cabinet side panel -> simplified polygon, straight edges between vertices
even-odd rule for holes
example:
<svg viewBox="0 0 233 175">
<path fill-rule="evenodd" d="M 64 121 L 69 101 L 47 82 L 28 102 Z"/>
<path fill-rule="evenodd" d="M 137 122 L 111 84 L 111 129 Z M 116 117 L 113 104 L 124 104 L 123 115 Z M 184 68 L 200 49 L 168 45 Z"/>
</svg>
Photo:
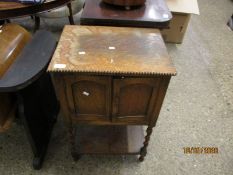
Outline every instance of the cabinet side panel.
<svg viewBox="0 0 233 175">
<path fill-rule="evenodd" d="M 69 106 L 67 101 L 66 92 L 66 88 L 64 79 L 64 75 L 57 73 L 51 73 L 51 75 L 52 79 L 56 94 L 57 98 L 60 103 L 61 111 L 67 121 L 70 121 L 71 117 L 70 119 L 70 111 Z"/>
<path fill-rule="evenodd" d="M 167 90 L 170 80 L 171 77 L 169 76 L 165 76 L 167 77 L 162 77 L 161 80 L 157 95 L 155 102 L 155 104 L 153 108 L 152 115 L 150 116 L 150 120 L 149 125 L 151 126 L 155 126 L 161 109 Z"/>
</svg>

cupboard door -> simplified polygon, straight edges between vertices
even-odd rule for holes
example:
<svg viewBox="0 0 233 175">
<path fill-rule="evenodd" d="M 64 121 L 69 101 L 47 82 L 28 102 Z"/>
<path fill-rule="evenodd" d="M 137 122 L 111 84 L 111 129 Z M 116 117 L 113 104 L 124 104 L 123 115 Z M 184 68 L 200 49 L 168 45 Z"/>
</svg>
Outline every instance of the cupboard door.
<svg viewBox="0 0 233 175">
<path fill-rule="evenodd" d="M 65 79 L 67 88 L 66 86 L 67 99 L 70 110 L 74 119 L 79 120 L 87 121 L 88 120 L 109 121 L 110 119 L 110 115 L 111 93 L 111 77 L 103 76 L 67 76 Z"/>
<path fill-rule="evenodd" d="M 126 122 L 134 124 L 147 124 L 152 113 L 153 108 L 154 104 L 152 103 L 156 101 L 156 95 L 158 91 L 159 82 L 159 78 L 126 78 L 122 77 L 124 78 L 114 78 L 113 82 L 114 86 L 113 99 L 113 120 L 119 122 Z"/>
</svg>

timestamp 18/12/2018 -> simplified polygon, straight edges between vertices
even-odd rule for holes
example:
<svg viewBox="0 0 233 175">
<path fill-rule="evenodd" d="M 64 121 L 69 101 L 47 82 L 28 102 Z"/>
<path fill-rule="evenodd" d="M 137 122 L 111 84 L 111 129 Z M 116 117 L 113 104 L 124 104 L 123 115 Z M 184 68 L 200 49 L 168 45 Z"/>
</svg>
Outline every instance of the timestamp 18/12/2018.
<svg viewBox="0 0 233 175">
<path fill-rule="evenodd" d="M 184 154 L 218 154 L 219 150 L 218 147 L 183 147 Z"/>
</svg>

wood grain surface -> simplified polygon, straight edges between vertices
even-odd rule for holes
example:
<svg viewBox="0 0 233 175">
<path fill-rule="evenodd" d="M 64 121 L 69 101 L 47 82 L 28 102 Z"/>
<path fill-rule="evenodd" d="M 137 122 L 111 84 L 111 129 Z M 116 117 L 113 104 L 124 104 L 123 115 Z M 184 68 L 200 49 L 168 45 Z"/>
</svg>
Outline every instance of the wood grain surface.
<svg viewBox="0 0 233 175">
<path fill-rule="evenodd" d="M 25 4 L 14 2 L 0 2 L 0 20 L 10 19 L 13 18 L 27 16 L 52 10 L 62 6 L 66 5 L 72 1 L 70 0 L 47 0 L 43 3 L 39 4 Z"/>
<path fill-rule="evenodd" d="M 25 29 L 18 25 L 14 24 L 6 24 L 0 28 L 1 33 L 0 34 L 0 79 L 16 59 L 24 47 L 31 38 L 31 34 L 25 30 Z M 10 126 L 13 120 L 14 116 L 14 108 L 15 104 L 12 98 L 12 95 L 8 93 L 0 93 L 0 132 L 3 132 L 7 130 Z"/>
<path fill-rule="evenodd" d="M 26 7 L 31 5 L 29 5 L 24 4 L 17 2 L 0 2 L 0 10 L 5 10 L 14 9 Z"/>
<path fill-rule="evenodd" d="M 0 77 L 4 76 L 3 75 L 11 65 L 20 53 L 24 47 L 29 41 L 31 38 L 31 34 L 23 28 L 20 26 L 16 24 L 6 24 L 0 28 L 1 31 L 0 36 Z"/>
<path fill-rule="evenodd" d="M 155 28 L 161 28 L 159 29 L 167 28 L 170 21 L 172 17 L 172 15 L 167 6 L 164 0 L 146 0 L 145 5 L 139 6 L 134 6 L 127 10 L 124 6 L 116 6 L 105 3 L 100 0 L 85 0 L 85 5 L 81 16 L 80 23 L 82 25 L 92 25 L 115 26 L 132 27 Z"/>
<path fill-rule="evenodd" d="M 49 72 L 82 72 L 111 74 L 113 73 L 118 74 L 122 74 L 159 75 L 176 75 L 176 70 L 172 63 L 167 51 L 159 30 L 154 29 L 134 28 L 107 27 L 95 26 L 66 26 L 63 32 L 53 57 L 48 69 Z"/>
<path fill-rule="evenodd" d="M 57 95 L 61 103 L 61 107 L 69 127 L 71 150 L 72 156 L 76 160 L 83 154 L 140 154 L 140 161 L 143 161 L 146 154 L 152 130 L 156 123 L 166 92 L 171 76 L 176 74 L 176 70 L 171 61 L 159 31 L 155 29 L 90 26 L 66 26 L 64 29 L 57 47 L 49 66 L 48 71 L 52 74 Z M 146 135 L 143 139 L 143 132 L 142 127 L 136 126 L 119 126 L 121 125 L 148 125 Z M 106 125 L 104 126 L 92 126 L 94 125 Z"/>
</svg>

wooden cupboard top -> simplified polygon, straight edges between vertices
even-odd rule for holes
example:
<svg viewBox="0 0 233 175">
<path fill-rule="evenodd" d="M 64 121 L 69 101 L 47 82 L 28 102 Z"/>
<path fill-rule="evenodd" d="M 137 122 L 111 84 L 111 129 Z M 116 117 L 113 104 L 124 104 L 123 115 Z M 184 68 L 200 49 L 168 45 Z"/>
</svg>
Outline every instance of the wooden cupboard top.
<svg viewBox="0 0 233 175">
<path fill-rule="evenodd" d="M 71 26 L 67 25 L 64 29 L 59 42 L 48 69 L 49 72 L 72 72 L 116 74 L 163 75 L 176 75 L 176 70 L 171 61 L 166 49 L 166 47 L 162 38 L 159 30 L 154 29 L 138 28 L 105 27 L 99 26 Z"/>
</svg>

